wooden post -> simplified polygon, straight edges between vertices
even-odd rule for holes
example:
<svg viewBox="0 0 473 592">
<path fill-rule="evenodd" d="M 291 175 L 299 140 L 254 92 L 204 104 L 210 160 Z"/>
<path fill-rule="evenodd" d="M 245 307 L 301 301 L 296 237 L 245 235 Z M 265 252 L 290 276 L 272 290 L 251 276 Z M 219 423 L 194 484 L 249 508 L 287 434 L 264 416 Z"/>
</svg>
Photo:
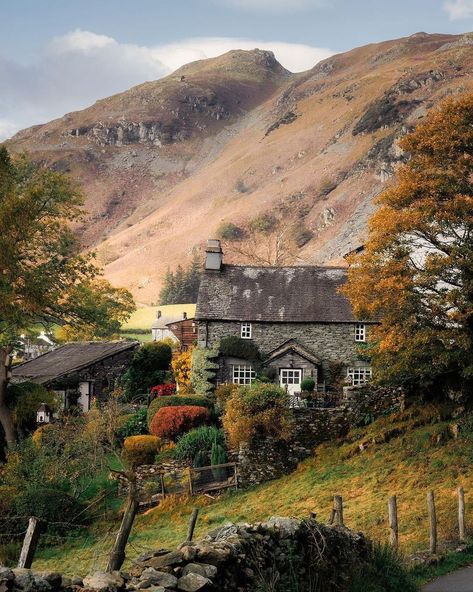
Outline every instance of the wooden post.
<svg viewBox="0 0 473 592">
<path fill-rule="evenodd" d="M 187 542 L 191 542 L 193 538 L 194 531 L 198 516 L 199 510 L 198 508 L 194 508 L 192 512 L 187 535 Z"/>
<path fill-rule="evenodd" d="M 36 517 L 30 517 L 28 527 L 24 538 L 19 560 L 18 563 L 18 568 L 31 568 L 40 534 L 41 528 L 41 523 Z"/>
<path fill-rule="evenodd" d="M 465 542 L 465 508 L 464 489 L 460 486 L 458 489 L 458 514 L 459 534 L 459 538 L 460 542 Z"/>
<path fill-rule="evenodd" d="M 335 524 L 340 525 L 344 525 L 343 508 L 343 500 L 342 496 L 338 495 L 335 495 L 334 498 L 335 521 Z"/>
<path fill-rule="evenodd" d="M 126 557 L 125 550 L 128 540 L 139 505 L 138 498 L 138 494 L 136 486 L 136 475 L 132 477 L 129 476 L 128 482 L 129 486 L 126 506 L 122 520 L 109 560 L 106 570 L 109 573 L 120 569 Z"/>
<path fill-rule="evenodd" d="M 397 500 L 396 496 L 389 497 L 388 504 L 389 527 L 390 529 L 390 543 L 393 548 L 397 549 L 399 544 L 398 539 L 398 525 L 397 504 Z"/>
<path fill-rule="evenodd" d="M 188 473 L 188 480 L 189 494 L 192 495 L 193 495 L 193 491 L 192 474 L 192 470 L 189 466 Z"/>
<path fill-rule="evenodd" d="M 435 497 L 433 491 L 429 491 L 427 495 L 428 508 L 430 525 L 430 554 L 436 554 L 437 550 L 437 524 L 435 502 Z"/>
<path fill-rule="evenodd" d="M 166 494 L 165 490 L 164 475 L 163 473 L 160 473 L 160 478 L 161 490 L 162 498 L 164 499 Z"/>
<path fill-rule="evenodd" d="M 235 485 L 235 489 L 238 490 L 238 466 L 236 462 L 234 465 L 234 473 Z"/>
</svg>

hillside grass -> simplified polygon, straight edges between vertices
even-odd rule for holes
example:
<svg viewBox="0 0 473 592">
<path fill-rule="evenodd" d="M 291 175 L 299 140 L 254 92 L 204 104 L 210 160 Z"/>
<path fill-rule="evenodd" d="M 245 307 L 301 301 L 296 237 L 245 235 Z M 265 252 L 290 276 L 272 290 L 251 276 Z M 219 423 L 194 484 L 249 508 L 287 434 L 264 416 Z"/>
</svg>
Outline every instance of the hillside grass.
<svg viewBox="0 0 473 592">
<path fill-rule="evenodd" d="M 149 330 L 151 335 L 151 326 L 155 320 L 157 311 L 161 310 L 163 316 L 171 316 L 175 315 L 180 316 L 185 311 L 190 319 L 195 315 L 196 304 L 187 304 L 179 304 L 156 306 L 147 306 L 139 307 L 130 317 L 127 322 L 122 325 L 122 332 L 131 333 L 138 331 Z"/>
<path fill-rule="evenodd" d="M 466 517 L 473 516 L 473 441 L 455 440 L 450 435 L 450 424 L 445 411 L 432 405 L 412 407 L 388 417 L 384 417 L 368 426 L 354 430 L 343 441 L 324 444 L 316 449 L 313 457 L 301 463 L 297 470 L 292 474 L 245 491 L 229 492 L 214 500 L 208 497 L 192 498 L 168 498 L 159 506 L 137 517 L 127 552 L 130 560 L 149 549 L 174 546 L 185 540 L 187 526 L 192 507 L 198 506 L 201 510 L 196 532 L 197 539 L 209 530 L 227 522 L 250 522 L 263 520 L 273 515 L 281 515 L 303 517 L 314 511 L 321 522 L 328 519 L 334 493 L 343 495 L 345 507 L 345 524 L 351 528 L 362 531 L 375 540 L 384 542 L 388 539 L 387 502 L 389 495 L 397 494 L 401 552 L 408 553 L 428 548 L 428 523 L 426 495 L 431 488 L 436 493 L 439 541 L 455 540 L 457 507 L 456 488 L 461 484 L 466 490 Z M 59 570 L 80 575 L 104 565 L 118 525 L 116 521 L 99 523 L 83 537 L 60 546 L 41 549 L 33 566 L 39 569 Z"/>
</svg>

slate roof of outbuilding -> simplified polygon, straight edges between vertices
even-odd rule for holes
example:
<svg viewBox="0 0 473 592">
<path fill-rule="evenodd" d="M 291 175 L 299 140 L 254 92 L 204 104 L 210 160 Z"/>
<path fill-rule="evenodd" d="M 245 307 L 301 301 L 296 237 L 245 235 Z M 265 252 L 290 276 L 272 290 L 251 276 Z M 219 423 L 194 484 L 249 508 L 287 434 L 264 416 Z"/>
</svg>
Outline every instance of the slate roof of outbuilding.
<svg viewBox="0 0 473 592">
<path fill-rule="evenodd" d="M 139 345 L 139 341 L 123 341 L 93 342 L 71 342 L 54 350 L 41 355 L 34 359 L 18 365 L 12 369 L 12 382 L 19 382 L 30 381 L 39 384 L 47 384 L 61 377 L 73 374 L 85 368 L 124 351 L 135 348 Z"/>
<path fill-rule="evenodd" d="M 353 322 L 357 320 L 354 316 L 348 300 L 338 289 L 347 282 L 347 268 L 306 266 L 292 267 L 262 267 L 223 265 L 220 271 L 203 271 L 197 303 L 196 320 L 224 320 L 280 322 Z"/>
</svg>

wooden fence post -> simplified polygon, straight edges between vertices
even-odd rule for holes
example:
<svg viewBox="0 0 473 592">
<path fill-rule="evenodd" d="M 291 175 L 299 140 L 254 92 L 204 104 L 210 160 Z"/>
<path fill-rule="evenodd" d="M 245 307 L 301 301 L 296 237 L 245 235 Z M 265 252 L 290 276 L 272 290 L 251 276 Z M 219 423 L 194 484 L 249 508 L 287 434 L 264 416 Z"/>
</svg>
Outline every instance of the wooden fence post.
<svg viewBox="0 0 473 592">
<path fill-rule="evenodd" d="M 198 508 L 194 508 L 192 512 L 191 519 L 190 519 L 186 542 L 191 542 L 193 538 L 194 531 L 198 516 L 199 510 Z"/>
<path fill-rule="evenodd" d="M 458 489 L 458 514 L 459 534 L 459 538 L 460 542 L 465 542 L 465 508 L 464 489 L 460 486 Z"/>
<path fill-rule="evenodd" d="M 164 474 L 162 473 L 160 473 L 160 481 L 162 498 L 164 499 L 166 495 L 165 489 Z"/>
<path fill-rule="evenodd" d="M 40 534 L 41 528 L 41 523 L 36 517 L 30 517 L 28 527 L 24 539 L 18 563 L 18 568 L 31 568 Z"/>
<path fill-rule="evenodd" d="M 126 557 L 125 550 L 128 540 L 139 505 L 138 494 L 136 483 L 136 476 L 132 475 L 128 475 L 128 490 L 127 501 L 121 524 L 110 556 L 106 570 L 109 573 L 120 569 Z"/>
<path fill-rule="evenodd" d="M 428 508 L 430 525 L 430 554 L 436 554 L 437 550 L 437 523 L 434 491 L 429 491 L 427 495 Z"/>
<path fill-rule="evenodd" d="M 390 497 L 388 501 L 388 514 L 389 518 L 390 538 L 390 543 L 393 548 L 397 549 L 399 545 L 398 536 L 398 526 L 397 503 L 397 499 L 395 495 Z"/>
<path fill-rule="evenodd" d="M 340 525 L 344 525 L 343 508 L 343 499 L 341 495 L 335 495 L 334 498 L 334 508 L 335 514 L 334 518 L 335 520 L 335 524 Z"/>
<path fill-rule="evenodd" d="M 236 462 L 234 465 L 234 473 L 235 485 L 235 489 L 238 490 L 238 466 Z"/>
<path fill-rule="evenodd" d="M 192 474 L 192 468 L 189 467 L 188 472 L 188 482 L 189 494 L 192 495 L 193 495 L 193 491 Z"/>
</svg>

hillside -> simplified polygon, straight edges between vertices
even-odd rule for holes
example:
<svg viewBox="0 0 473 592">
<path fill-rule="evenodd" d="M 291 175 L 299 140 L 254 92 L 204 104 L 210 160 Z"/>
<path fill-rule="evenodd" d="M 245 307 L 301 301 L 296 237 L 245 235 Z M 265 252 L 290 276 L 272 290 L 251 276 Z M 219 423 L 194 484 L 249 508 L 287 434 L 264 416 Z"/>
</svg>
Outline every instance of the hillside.
<svg viewBox="0 0 473 592">
<path fill-rule="evenodd" d="M 410 552 L 428 548 L 428 527 L 426 492 L 432 488 L 436 494 L 440 541 L 456 539 L 456 487 L 463 484 L 466 492 L 467 516 L 471 515 L 472 506 L 473 477 L 470 470 L 473 448 L 471 439 L 453 439 L 449 430 L 452 420 L 447 419 L 447 411 L 428 405 L 412 407 L 403 412 L 382 418 L 367 427 L 355 429 L 344 441 L 325 444 L 316 449 L 313 457 L 303 462 L 293 474 L 246 491 L 229 493 L 216 500 L 206 497 L 191 500 L 169 498 L 160 506 L 137 518 L 128 548 L 129 559 L 151 549 L 174 546 L 184 540 L 191 508 L 197 505 L 201 510 L 196 536 L 229 521 L 251 522 L 265 519 L 271 515 L 306 516 L 312 511 L 316 512 L 319 520 L 325 521 L 330 513 L 333 494 L 343 494 L 345 506 L 345 523 L 351 528 L 361 530 L 376 540 L 386 541 L 388 536 L 387 513 L 387 500 L 390 495 L 398 494 L 400 542 L 402 552 Z M 58 570 L 76 574 L 84 573 L 103 565 L 117 525 L 107 521 L 96 527 L 96 531 L 88 536 L 72 534 L 65 546 L 42 549 L 34 566 L 39 569 Z"/>
<path fill-rule="evenodd" d="M 382 190 L 402 156 L 395 142 L 444 97 L 473 88 L 472 37 L 418 33 L 407 38 L 368 45 L 325 60 L 303 74 L 294 75 L 285 70 L 269 51 L 232 51 L 220 57 L 192 63 L 161 80 L 146 83 L 47 124 L 24 130 L 6 143 L 12 151 L 27 151 L 35 159 L 72 175 L 83 184 L 90 219 L 80 230 L 84 247 L 96 246 L 108 278 L 115 284 L 130 287 L 139 303 L 155 302 L 165 269 L 186 261 L 225 220 L 245 228 L 256 215 L 269 211 L 297 222 L 297 262 L 316 263 L 336 262 L 362 240 L 375 196 Z"/>
</svg>

